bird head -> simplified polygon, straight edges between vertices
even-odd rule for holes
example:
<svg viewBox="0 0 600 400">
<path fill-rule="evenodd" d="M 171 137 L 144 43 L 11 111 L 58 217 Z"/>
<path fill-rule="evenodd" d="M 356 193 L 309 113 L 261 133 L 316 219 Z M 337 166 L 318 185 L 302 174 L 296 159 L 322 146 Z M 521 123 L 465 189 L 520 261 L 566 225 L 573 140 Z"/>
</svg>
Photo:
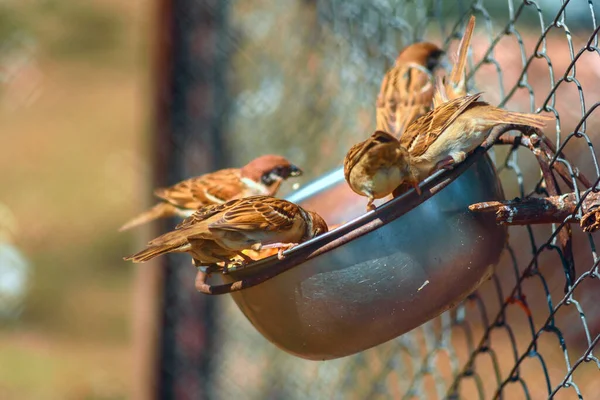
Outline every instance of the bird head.
<svg viewBox="0 0 600 400">
<path fill-rule="evenodd" d="M 418 42 L 405 47 L 399 54 L 396 60 L 396 64 L 413 63 L 421 65 L 431 72 L 434 72 L 435 69 L 439 67 L 443 67 L 446 62 L 445 52 L 436 45 L 428 42 Z"/>
<path fill-rule="evenodd" d="M 280 183 L 290 177 L 296 177 L 302 175 L 302 170 L 289 162 L 286 158 L 276 155 L 264 155 L 253 160 L 246 165 L 241 170 L 242 177 L 249 178 L 270 188 L 278 188 Z"/>
<path fill-rule="evenodd" d="M 308 217 L 307 220 L 307 227 L 305 236 L 305 240 L 311 239 L 322 234 L 327 232 L 328 228 L 327 224 L 321 216 L 315 212 L 311 211 L 306 211 Z"/>
</svg>

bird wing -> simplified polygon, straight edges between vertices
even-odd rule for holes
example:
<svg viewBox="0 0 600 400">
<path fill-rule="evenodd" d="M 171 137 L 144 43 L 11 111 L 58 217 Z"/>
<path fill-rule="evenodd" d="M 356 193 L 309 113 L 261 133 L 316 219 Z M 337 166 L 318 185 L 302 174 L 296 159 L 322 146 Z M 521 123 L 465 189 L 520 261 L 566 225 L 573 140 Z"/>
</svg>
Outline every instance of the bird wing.
<svg viewBox="0 0 600 400">
<path fill-rule="evenodd" d="M 382 81 L 376 104 L 376 130 L 388 132 L 397 137 L 401 135 L 406 125 L 427 111 L 431 103 L 433 95 L 432 74 L 424 67 L 414 62 L 395 66 L 386 73 Z"/>
<path fill-rule="evenodd" d="M 197 177 L 182 181 L 177 184 L 167 188 L 160 188 L 154 191 L 156 196 L 176 206 L 188 209 L 195 209 L 206 205 L 223 203 L 237 196 L 242 190 L 239 169 L 224 169 Z"/>
<path fill-rule="evenodd" d="M 213 222 L 209 225 L 210 232 L 219 231 L 254 231 L 258 230 L 269 231 L 285 230 L 290 229 L 293 225 L 296 217 L 299 213 L 299 207 L 293 203 L 280 199 L 264 196 L 253 196 L 243 200 L 251 199 L 248 201 L 243 201 L 228 209 L 217 221 Z"/>
<path fill-rule="evenodd" d="M 180 223 L 176 227 L 176 229 L 183 229 L 201 223 L 218 214 L 226 211 L 227 209 L 245 201 L 248 198 L 244 198 L 240 199 L 234 199 L 222 204 L 215 204 L 202 207 L 198 208 L 193 214 L 185 219 Z"/>
<path fill-rule="evenodd" d="M 465 96 L 443 103 L 439 107 L 432 110 L 415 121 L 409 126 L 400 139 L 400 144 L 407 149 L 411 156 L 416 157 L 423 155 L 431 145 L 447 128 L 451 124 L 474 102 L 481 96 L 481 92 L 476 94 Z"/>
</svg>

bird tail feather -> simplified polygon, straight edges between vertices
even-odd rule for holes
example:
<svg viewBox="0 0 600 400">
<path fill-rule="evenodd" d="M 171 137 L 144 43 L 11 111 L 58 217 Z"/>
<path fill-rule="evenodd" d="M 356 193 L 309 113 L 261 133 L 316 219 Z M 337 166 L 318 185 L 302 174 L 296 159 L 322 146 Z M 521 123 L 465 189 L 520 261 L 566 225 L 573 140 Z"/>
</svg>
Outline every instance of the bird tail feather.
<svg viewBox="0 0 600 400">
<path fill-rule="evenodd" d="M 454 64 L 449 76 L 445 76 L 437 80 L 437 89 L 433 97 L 433 108 L 436 108 L 445 102 L 467 95 L 466 68 L 468 52 L 473 34 L 475 25 L 475 16 L 471 16 L 465 30 L 459 45 L 455 59 L 453 60 Z"/>
<path fill-rule="evenodd" d="M 466 94 L 466 70 L 467 56 L 474 30 L 475 24 L 475 16 L 471 16 L 465 30 L 458 49 L 458 58 L 450 74 L 450 84 L 454 86 L 454 91 L 460 91 L 459 96 Z"/>
<path fill-rule="evenodd" d="M 164 254 L 171 252 L 178 251 L 180 252 L 185 250 L 184 247 L 189 247 L 189 244 L 182 245 L 178 243 L 179 244 L 167 244 L 151 246 L 141 251 L 130 256 L 123 258 L 127 261 L 131 260 L 135 263 L 140 263 L 145 262 L 151 259 Z"/>
<path fill-rule="evenodd" d="M 527 126 L 539 129 L 545 128 L 546 123 L 554 119 L 553 117 L 545 115 L 537 114 L 514 112 L 496 108 L 495 112 L 487 114 L 485 118 L 494 123 L 501 123 L 519 125 Z"/>
<path fill-rule="evenodd" d="M 169 203 L 162 202 L 155 205 L 155 206 L 133 218 L 127 222 L 119 228 L 119 232 L 121 232 L 157 219 L 171 217 L 179 215 L 180 211 L 177 207 Z"/>
</svg>

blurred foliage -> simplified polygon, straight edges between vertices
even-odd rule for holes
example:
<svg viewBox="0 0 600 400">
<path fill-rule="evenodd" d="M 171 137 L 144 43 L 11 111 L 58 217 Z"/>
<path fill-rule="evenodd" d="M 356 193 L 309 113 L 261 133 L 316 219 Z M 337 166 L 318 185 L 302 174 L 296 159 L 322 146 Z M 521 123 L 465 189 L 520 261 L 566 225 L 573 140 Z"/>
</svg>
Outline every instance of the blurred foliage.
<svg viewBox="0 0 600 400">
<path fill-rule="evenodd" d="M 21 32 L 27 32 L 29 29 L 26 18 L 14 7 L 14 5 L 8 2 L 2 2 L 0 5 L 0 43 L 4 44 L 15 35 Z"/>
<path fill-rule="evenodd" d="M 14 214 L 19 230 L 13 240 L 30 262 L 32 268 L 27 296 L 20 319 L 0 326 L 0 398 L 38 399 L 121 399 L 127 397 L 131 375 L 130 336 L 133 267 L 123 262 L 122 257 L 130 251 L 135 234 L 117 234 L 119 224 L 141 208 L 144 202 L 139 200 L 149 168 L 143 152 L 149 109 L 148 95 L 147 26 L 154 2 L 40 0 L 24 1 L 8 0 L 0 3 L 0 64 L 2 80 L 0 84 L 0 170 L 10 172 L 0 174 L 0 199 Z"/>
<path fill-rule="evenodd" d="M 124 15 L 116 10 L 113 2 L 106 3 L 102 1 L 85 1 L 77 2 L 66 0 L 43 0 L 39 1 L 9 1 L 0 3 L 0 46 L 18 47 L 19 42 L 25 40 L 35 42 L 37 46 L 47 57 L 69 57 L 83 59 L 111 54 L 123 50 L 123 43 L 126 35 Z"/>
<path fill-rule="evenodd" d="M 96 2 L 76 2 L 65 0 L 46 0 L 39 5 L 39 12 L 44 14 L 45 28 L 48 32 L 59 27 L 51 38 L 47 48 L 54 56 L 88 57 L 100 53 L 105 53 L 110 50 L 118 47 L 123 39 L 123 28 L 124 22 L 121 15 L 116 13 L 114 9 Z"/>
</svg>

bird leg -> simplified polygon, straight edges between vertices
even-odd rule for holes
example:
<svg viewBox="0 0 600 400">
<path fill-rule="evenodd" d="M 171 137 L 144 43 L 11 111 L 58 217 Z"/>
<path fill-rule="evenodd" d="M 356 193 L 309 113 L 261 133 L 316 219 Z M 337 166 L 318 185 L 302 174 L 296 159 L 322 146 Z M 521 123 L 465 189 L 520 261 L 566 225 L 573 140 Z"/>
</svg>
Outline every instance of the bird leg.
<svg viewBox="0 0 600 400">
<path fill-rule="evenodd" d="M 435 165 L 434 170 L 435 171 L 443 169 L 449 170 L 453 168 L 456 163 L 453 157 L 452 156 L 448 156 L 441 160 Z"/>
<path fill-rule="evenodd" d="M 460 163 L 464 161 L 467 156 L 465 152 L 455 152 L 441 160 L 434 166 L 434 171 L 443 169 L 448 170 L 453 169 L 455 165 Z"/>
<path fill-rule="evenodd" d="M 292 248 L 298 245 L 298 243 L 272 243 L 274 244 L 270 244 L 263 246 L 262 245 L 262 249 L 277 248 L 278 250 L 277 256 L 279 260 L 283 260 L 285 257 L 283 254 L 284 251 Z"/>
<path fill-rule="evenodd" d="M 374 199 L 372 196 L 368 196 L 368 202 L 366 208 L 367 208 L 367 212 L 370 211 L 372 211 L 376 209 L 377 208 L 373 205 Z"/>
<path fill-rule="evenodd" d="M 422 192 L 420 188 L 418 179 L 414 179 L 414 180 L 410 182 L 410 186 L 414 188 L 415 192 L 420 196 L 422 193 Z"/>
</svg>

